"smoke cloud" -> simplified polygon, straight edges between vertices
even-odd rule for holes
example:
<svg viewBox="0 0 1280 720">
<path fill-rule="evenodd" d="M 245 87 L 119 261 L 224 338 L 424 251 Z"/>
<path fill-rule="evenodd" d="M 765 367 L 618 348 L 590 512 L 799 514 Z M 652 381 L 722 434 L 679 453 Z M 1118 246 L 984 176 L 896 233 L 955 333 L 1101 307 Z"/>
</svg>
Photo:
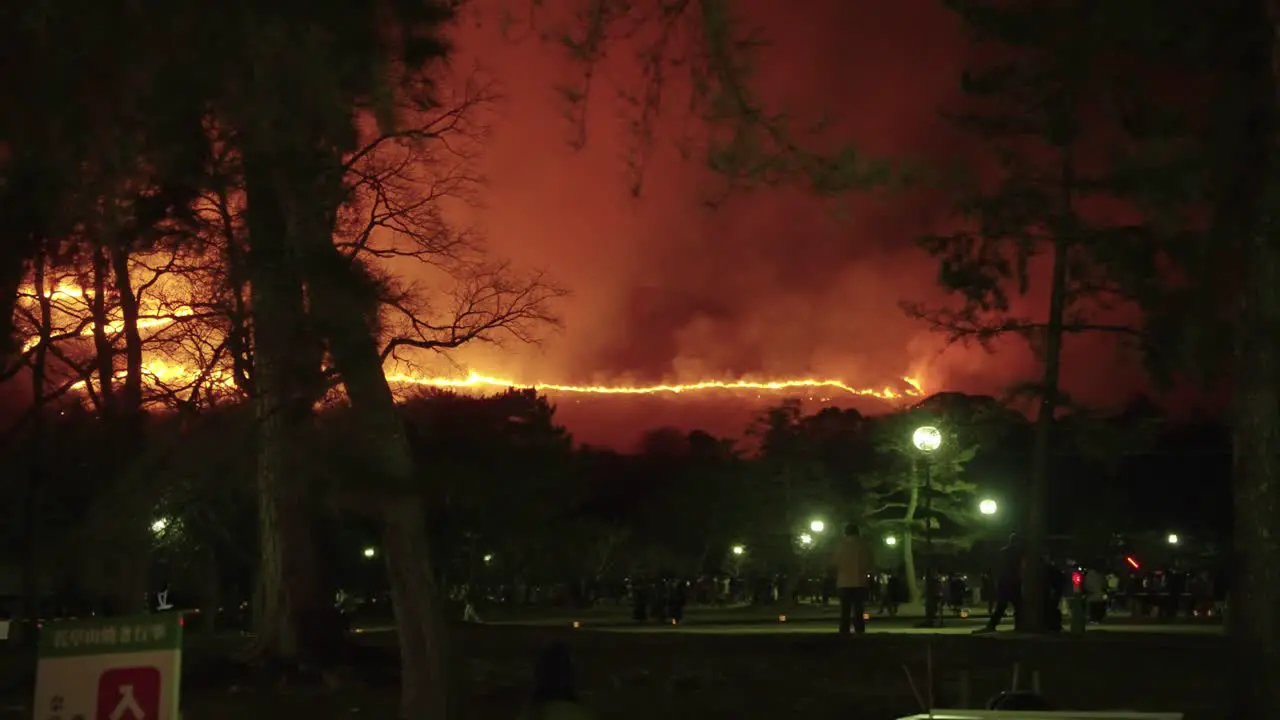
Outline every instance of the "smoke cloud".
<svg viewBox="0 0 1280 720">
<path fill-rule="evenodd" d="M 733 197 L 712 211 L 704 203 L 708 185 L 697 159 L 682 159 L 665 137 L 647 169 L 643 194 L 632 198 L 626 168 L 625 116 L 607 84 L 596 83 L 584 150 L 570 148 L 571 128 L 555 90 L 574 73 L 554 43 L 505 39 L 496 21 L 497 7 L 480 4 L 459 32 L 458 72 L 475 64 L 496 79 L 503 96 L 482 163 L 487 182 L 482 205 L 473 214 L 495 253 L 521 266 L 544 268 L 573 293 L 559 308 L 564 327 L 548 330 L 539 347 L 474 347 L 456 356 L 465 366 L 530 382 L 634 382 L 683 381 L 712 377 L 833 376 L 855 385 L 884 386 L 905 375 L 924 376 L 928 389 L 999 393 L 1035 368 L 1020 339 L 1003 344 L 994 355 L 973 347 L 944 350 L 942 340 L 902 314 L 900 300 L 938 301 L 934 265 L 911 241 L 947 221 L 946 199 L 885 191 L 822 203 L 795 189 L 767 189 Z M 747 6 L 747 22 L 761 27 L 771 43 L 758 57 L 756 82 L 765 98 L 801 123 L 823 120 L 831 131 L 877 156 L 946 160 L 971 141 L 956 137 L 938 118 L 938 109 L 954 105 L 969 44 L 958 23 L 936 0 L 903 0 L 893 3 L 816 0 L 784 6 L 759 0 Z M 1099 401 L 1126 395 L 1140 375 L 1132 363 L 1096 362 L 1100 348 L 1073 341 L 1067 352 L 1068 386 Z M 1030 311 L 1044 306 L 1036 297 L 1027 299 Z"/>
</svg>

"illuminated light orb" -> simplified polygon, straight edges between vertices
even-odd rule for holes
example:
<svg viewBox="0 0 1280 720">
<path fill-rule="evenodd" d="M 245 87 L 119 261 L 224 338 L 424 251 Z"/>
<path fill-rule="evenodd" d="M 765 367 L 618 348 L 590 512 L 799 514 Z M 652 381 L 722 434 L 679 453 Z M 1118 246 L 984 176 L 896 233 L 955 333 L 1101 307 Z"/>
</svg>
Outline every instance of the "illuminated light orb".
<svg viewBox="0 0 1280 720">
<path fill-rule="evenodd" d="M 376 549 L 373 547 L 365 547 L 362 552 L 363 556 L 370 559 L 375 557 L 377 553 Z"/>
<path fill-rule="evenodd" d="M 779 615 L 778 620 L 779 622 L 784 623 L 788 620 L 786 615 Z"/>
<path fill-rule="evenodd" d="M 811 531 L 815 533 L 820 533 L 824 532 L 825 528 L 825 522 L 821 520 L 812 520 L 809 526 Z"/>
<path fill-rule="evenodd" d="M 1179 543 L 1179 536 L 1175 533 L 1170 533 L 1167 537 L 1167 542 L 1171 545 L 1175 545 Z"/>
<path fill-rule="evenodd" d="M 982 515 L 991 516 L 997 514 L 998 510 L 998 503 L 992 499 L 983 499 L 978 506 L 979 511 Z"/>
<path fill-rule="evenodd" d="M 573 621 L 572 626 L 574 629 L 578 629 L 582 626 L 581 625 L 579 621 Z"/>
<path fill-rule="evenodd" d="M 811 545 L 813 541 L 813 537 L 808 533 L 804 533 L 799 536 L 799 542 L 803 545 Z"/>
<path fill-rule="evenodd" d="M 942 434 L 936 427 L 930 426 L 923 426 L 916 429 L 912 436 L 913 445 L 922 452 L 926 453 L 930 453 L 937 450 L 942 444 Z"/>
<path fill-rule="evenodd" d="M 162 534 L 167 528 L 170 522 L 165 518 L 159 518 L 152 523 L 150 527 L 151 531 L 155 534 Z"/>
<path fill-rule="evenodd" d="M 732 554 L 736 556 L 740 556 L 745 554 L 745 546 L 738 544 L 740 545 L 734 545 L 731 549 Z"/>
<path fill-rule="evenodd" d="M 894 536 L 886 536 L 884 539 L 885 544 L 888 546 L 895 546 L 897 543 L 897 538 Z"/>
<path fill-rule="evenodd" d="M 864 612 L 862 616 L 863 620 L 867 621 L 871 619 L 871 616 L 869 612 Z"/>
<path fill-rule="evenodd" d="M 483 557 L 483 562 L 486 564 L 491 564 L 494 558 L 493 554 L 485 554 Z"/>
</svg>

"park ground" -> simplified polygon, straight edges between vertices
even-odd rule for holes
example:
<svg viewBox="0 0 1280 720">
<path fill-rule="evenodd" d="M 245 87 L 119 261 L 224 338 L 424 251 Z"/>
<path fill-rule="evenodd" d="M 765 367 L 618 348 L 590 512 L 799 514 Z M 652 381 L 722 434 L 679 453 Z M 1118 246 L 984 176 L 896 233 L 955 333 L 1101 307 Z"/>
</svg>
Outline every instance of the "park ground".
<svg viewBox="0 0 1280 720">
<path fill-rule="evenodd" d="M 791 609 L 786 622 L 756 609 L 692 611 L 681 626 L 633 626 L 614 610 L 546 613 L 536 617 L 495 618 L 481 625 L 455 625 L 451 637 L 454 670 L 464 704 L 462 720 L 515 719 L 529 693 L 533 657 L 550 641 L 564 641 L 574 656 L 584 702 L 602 718 L 671 718 L 889 720 L 918 711 L 932 684 L 936 707 L 982 701 L 1009 686 L 1016 665 L 1025 687 L 1038 675 L 1041 691 L 1064 708 L 1184 711 L 1189 720 L 1216 720 L 1226 699 L 1227 668 L 1220 628 L 1187 624 L 1171 626 L 1124 622 L 1080 636 L 1029 638 L 1005 632 L 992 636 L 972 636 L 981 619 L 953 620 L 940 632 L 915 629 L 916 618 L 873 619 L 868 635 L 842 638 L 834 633 L 829 610 Z M 397 687 L 394 634 L 370 624 L 356 634 L 358 653 L 339 682 L 285 680 L 248 672 L 231 660 L 245 639 L 237 636 L 191 637 L 184 655 L 183 720 L 294 718 L 313 720 L 396 717 Z M 30 660 L 9 656 L 3 676 L 3 717 L 32 717 L 25 701 L 31 686 Z"/>
</svg>

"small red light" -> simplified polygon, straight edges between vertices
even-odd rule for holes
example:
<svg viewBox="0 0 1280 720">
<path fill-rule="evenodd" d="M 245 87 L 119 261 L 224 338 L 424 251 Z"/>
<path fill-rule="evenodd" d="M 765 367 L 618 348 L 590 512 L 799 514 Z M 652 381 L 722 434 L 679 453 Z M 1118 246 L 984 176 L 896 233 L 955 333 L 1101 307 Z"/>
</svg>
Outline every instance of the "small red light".
<svg viewBox="0 0 1280 720">
<path fill-rule="evenodd" d="M 1133 556 L 1125 556 L 1125 562 L 1135 570 L 1140 569 L 1140 565 Z"/>
<path fill-rule="evenodd" d="M 1083 574 L 1079 571 L 1074 571 L 1072 574 L 1072 584 L 1077 590 L 1080 589 L 1083 583 Z"/>
</svg>

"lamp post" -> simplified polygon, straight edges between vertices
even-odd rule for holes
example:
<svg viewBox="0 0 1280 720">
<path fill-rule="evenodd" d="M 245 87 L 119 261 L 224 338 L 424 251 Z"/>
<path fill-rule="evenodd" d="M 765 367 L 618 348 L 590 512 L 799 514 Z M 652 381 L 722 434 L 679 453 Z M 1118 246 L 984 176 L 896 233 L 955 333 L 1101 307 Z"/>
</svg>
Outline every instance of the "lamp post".
<svg viewBox="0 0 1280 720">
<path fill-rule="evenodd" d="M 923 426 L 916 429 L 912 436 L 912 443 L 920 453 L 925 456 L 923 466 L 925 498 L 925 517 L 926 521 L 925 536 L 925 563 L 926 577 L 925 590 L 926 594 L 925 605 L 926 616 L 923 625 L 931 628 L 938 624 L 937 589 L 933 550 L 933 527 L 931 472 L 930 455 L 942 446 L 942 433 L 934 426 Z"/>
</svg>

